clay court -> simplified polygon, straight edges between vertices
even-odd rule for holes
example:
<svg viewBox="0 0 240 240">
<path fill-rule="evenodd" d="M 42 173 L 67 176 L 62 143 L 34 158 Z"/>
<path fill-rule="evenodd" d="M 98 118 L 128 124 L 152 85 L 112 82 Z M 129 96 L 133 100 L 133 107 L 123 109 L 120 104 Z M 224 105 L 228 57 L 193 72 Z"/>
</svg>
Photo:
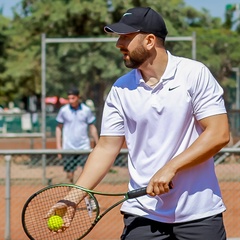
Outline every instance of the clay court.
<svg viewBox="0 0 240 240">
<path fill-rule="evenodd" d="M 11 177 L 12 181 L 11 192 L 11 240 L 27 240 L 28 238 L 23 231 L 21 223 L 21 211 L 28 197 L 44 186 L 41 183 L 42 171 L 42 167 L 33 167 L 28 165 L 12 163 L 11 170 Z M 224 213 L 224 219 L 227 231 L 228 238 L 235 238 L 240 236 L 240 230 L 239 226 L 240 220 L 240 209 L 239 205 L 240 193 L 240 182 L 237 181 L 240 170 L 240 164 L 236 163 L 230 163 L 217 166 L 216 170 L 219 177 L 222 193 L 228 210 Z M 96 226 L 90 234 L 85 237 L 85 239 L 92 240 L 112 240 L 119 239 L 122 229 L 122 218 L 119 212 L 119 206 L 105 216 Z M 101 184 L 97 188 L 97 190 L 107 192 L 125 192 L 127 189 L 127 183 L 128 175 L 126 167 L 114 167 L 104 179 Z M 61 166 L 49 166 L 47 169 L 47 177 L 52 179 L 52 183 L 64 182 L 64 173 Z M 98 197 L 102 211 L 116 201 L 116 197 Z M 0 238 L 4 240 L 5 222 L 5 216 L 0 219 Z M 4 194 L 1 195 L 0 202 L 1 209 L 4 213 L 5 201 Z M 0 172 L 5 174 L 5 168 L 4 161 L 1 161 Z M 2 193 L 5 192 L 5 187 L 3 181 L 0 187 Z M 226 176 L 227 172 L 229 175 L 229 181 L 221 181 L 226 178 Z M 82 169 L 79 166 L 78 173 L 79 175 Z M 2 178 L 6 178 L 4 174 Z"/>
</svg>

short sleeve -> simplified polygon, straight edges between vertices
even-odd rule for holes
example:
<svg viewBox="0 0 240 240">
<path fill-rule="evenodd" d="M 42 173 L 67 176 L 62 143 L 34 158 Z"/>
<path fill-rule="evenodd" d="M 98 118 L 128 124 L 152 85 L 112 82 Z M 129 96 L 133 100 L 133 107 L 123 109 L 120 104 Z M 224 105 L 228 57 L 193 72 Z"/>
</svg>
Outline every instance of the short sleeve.
<svg viewBox="0 0 240 240">
<path fill-rule="evenodd" d="M 206 66 L 202 65 L 202 67 L 200 70 L 197 78 L 194 79 L 197 81 L 191 82 L 192 86 L 190 90 L 190 94 L 192 98 L 192 102 L 194 111 L 194 115 L 195 115 L 197 120 L 203 119 L 203 118 L 219 114 L 227 113 L 226 112 L 223 96 L 223 90 L 222 88 L 213 76 L 209 70 Z"/>
<path fill-rule="evenodd" d="M 57 115 L 56 120 L 58 123 L 62 123 L 63 125 L 64 121 L 63 110 L 63 108 L 60 108 L 60 109 Z"/>
<path fill-rule="evenodd" d="M 117 92 L 116 87 L 113 86 L 105 102 L 103 113 L 101 131 L 101 135 L 118 136 L 120 136 L 125 135 L 124 124 L 124 120 L 122 112 L 122 108 L 119 97 Z"/>
<path fill-rule="evenodd" d="M 95 122 L 96 118 L 94 114 L 93 113 L 89 107 L 89 109 L 87 119 L 88 124 L 93 124 Z"/>
</svg>

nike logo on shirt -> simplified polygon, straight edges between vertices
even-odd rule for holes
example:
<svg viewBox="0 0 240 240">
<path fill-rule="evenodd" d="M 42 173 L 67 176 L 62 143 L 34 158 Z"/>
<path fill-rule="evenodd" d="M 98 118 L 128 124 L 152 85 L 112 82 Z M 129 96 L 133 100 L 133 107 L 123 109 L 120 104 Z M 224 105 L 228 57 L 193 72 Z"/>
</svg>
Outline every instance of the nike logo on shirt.
<svg viewBox="0 0 240 240">
<path fill-rule="evenodd" d="M 178 86 L 174 86 L 176 87 L 169 88 L 169 91 L 171 91 L 179 87 L 180 87 L 180 85 Z"/>
</svg>

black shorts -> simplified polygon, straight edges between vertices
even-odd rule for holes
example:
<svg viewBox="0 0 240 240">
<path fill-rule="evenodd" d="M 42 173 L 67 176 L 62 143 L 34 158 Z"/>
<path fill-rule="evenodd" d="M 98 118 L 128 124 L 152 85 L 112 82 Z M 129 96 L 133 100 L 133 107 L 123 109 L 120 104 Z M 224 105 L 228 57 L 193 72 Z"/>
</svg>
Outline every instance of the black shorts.
<svg viewBox="0 0 240 240">
<path fill-rule="evenodd" d="M 67 172 L 74 172 L 76 170 L 77 166 L 84 166 L 87 158 L 89 156 L 85 155 L 74 155 L 66 154 L 64 155 L 63 156 L 63 161 L 64 171 Z"/>
<path fill-rule="evenodd" d="M 134 215 L 128 214 L 124 214 L 124 224 L 125 224 L 121 240 L 184 240 L 226 240 L 226 234 L 223 222 L 222 214 L 220 214 L 213 216 L 197 220 L 181 223 L 176 223 L 172 224 L 159 222 L 155 221 L 142 217 Z"/>
</svg>

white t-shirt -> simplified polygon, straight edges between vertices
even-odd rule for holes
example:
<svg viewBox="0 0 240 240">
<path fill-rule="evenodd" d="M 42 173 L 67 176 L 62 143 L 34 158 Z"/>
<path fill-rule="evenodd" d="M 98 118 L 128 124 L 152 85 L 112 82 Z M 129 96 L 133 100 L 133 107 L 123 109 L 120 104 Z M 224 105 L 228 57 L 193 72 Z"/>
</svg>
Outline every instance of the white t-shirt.
<svg viewBox="0 0 240 240">
<path fill-rule="evenodd" d="M 89 107 L 82 103 L 80 103 L 78 110 L 74 109 L 68 104 L 61 107 L 56 118 L 57 122 L 62 123 L 63 125 L 63 130 L 62 134 L 63 138 L 62 137 L 63 143 L 63 149 L 78 149 L 85 150 L 90 149 L 90 140 L 88 134 L 88 125 L 93 123 L 95 121 L 95 117 Z"/>
<path fill-rule="evenodd" d="M 184 58 L 173 56 L 168 52 L 169 60 L 165 71 L 158 85 L 154 89 L 146 85 L 139 70 L 133 70 L 118 79 L 113 86 L 105 102 L 101 131 L 101 136 L 125 136 L 129 152 L 128 165 L 130 176 L 129 189 L 131 190 L 148 185 L 149 181 L 154 174 L 171 159 L 185 150 L 197 139 L 202 132 L 201 126 L 196 121 L 213 115 L 226 113 L 223 97 L 223 91 L 206 66 L 199 62 Z M 178 172 L 173 180 L 174 188 L 168 193 L 156 197 L 144 196 L 124 202 L 121 211 L 143 216 L 157 221 L 171 223 L 189 221 L 206 217 L 217 214 L 225 210 L 214 168 L 214 162 L 212 158 L 207 161 L 190 169 Z"/>
</svg>

